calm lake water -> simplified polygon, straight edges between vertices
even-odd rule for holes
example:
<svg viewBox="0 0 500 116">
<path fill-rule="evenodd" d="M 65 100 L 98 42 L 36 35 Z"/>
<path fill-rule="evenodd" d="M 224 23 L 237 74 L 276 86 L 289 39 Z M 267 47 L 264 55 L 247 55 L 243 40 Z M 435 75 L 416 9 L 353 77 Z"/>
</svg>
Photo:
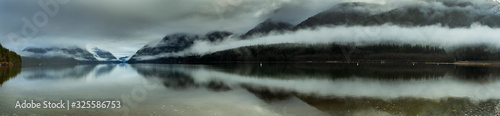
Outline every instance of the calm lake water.
<svg viewBox="0 0 500 116">
<path fill-rule="evenodd" d="M 346 115 L 395 116 L 406 115 L 412 116 L 443 115 L 497 115 L 500 111 L 500 73 L 499 67 L 470 66 L 407 64 L 269 64 L 223 65 L 178 65 L 156 64 L 113 64 L 91 65 L 57 66 L 25 66 L 21 68 L 5 67 L 0 68 L 0 115 L 103 115 L 193 116 L 198 115 L 209 116 L 214 115 L 221 116 L 271 116 L 294 115 L 299 116 Z M 86 100 L 101 101 L 112 100 L 121 102 L 122 107 L 118 109 L 28 109 L 15 108 L 16 102 L 24 100 L 45 101 L 79 101 Z"/>
</svg>

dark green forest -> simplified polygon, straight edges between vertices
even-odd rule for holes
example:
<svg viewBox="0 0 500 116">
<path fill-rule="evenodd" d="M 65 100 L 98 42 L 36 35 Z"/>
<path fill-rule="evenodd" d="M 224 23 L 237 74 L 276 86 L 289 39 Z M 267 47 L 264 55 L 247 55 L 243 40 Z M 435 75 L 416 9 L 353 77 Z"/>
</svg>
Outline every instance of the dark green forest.
<svg viewBox="0 0 500 116">
<path fill-rule="evenodd" d="M 5 48 L 0 44 L 0 64 L 5 65 L 20 65 L 22 61 L 21 58 L 21 56 L 16 53 Z"/>
<path fill-rule="evenodd" d="M 281 61 L 287 62 L 308 61 L 327 61 L 350 62 L 356 61 L 357 62 L 371 62 L 375 61 L 380 62 L 381 60 L 394 61 L 449 61 L 450 59 L 443 48 L 432 46 L 412 45 L 406 44 L 402 45 L 390 44 L 383 44 L 359 46 L 335 44 L 286 44 L 264 45 L 250 46 L 217 52 L 195 58 L 195 60 L 187 59 L 188 62 L 195 61 L 268 61 L 272 62 Z"/>
<path fill-rule="evenodd" d="M 487 44 L 465 45 L 448 48 L 439 47 L 439 46 L 411 44 L 397 44 L 389 43 L 383 44 L 361 45 L 338 44 L 334 43 L 324 44 L 303 44 L 281 43 L 283 44 L 262 45 L 246 46 L 212 53 L 203 55 L 194 55 L 183 57 L 177 57 L 163 58 L 147 61 L 136 61 L 134 62 L 157 63 L 213 63 L 236 62 L 337 62 L 341 63 L 360 62 L 443 62 L 470 61 L 498 61 L 500 58 L 500 49 L 499 49 Z"/>
<path fill-rule="evenodd" d="M 20 67 L 21 63 L 21 56 L 16 53 L 5 48 L 0 44 L 0 86 L 6 81 L 14 77 L 20 73 L 21 69 Z"/>
</svg>

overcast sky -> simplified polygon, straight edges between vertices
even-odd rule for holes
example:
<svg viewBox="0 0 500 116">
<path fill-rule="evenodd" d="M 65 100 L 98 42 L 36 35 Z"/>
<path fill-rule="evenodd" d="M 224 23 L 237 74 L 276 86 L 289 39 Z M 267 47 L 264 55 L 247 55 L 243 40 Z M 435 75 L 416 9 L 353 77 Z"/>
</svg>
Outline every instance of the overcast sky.
<svg viewBox="0 0 500 116">
<path fill-rule="evenodd" d="M 208 32 L 217 30 L 234 32 L 239 34 L 244 33 L 266 19 L 274 16 L 276 20 L 280 20 L 292 23 L 298 23 L 303 20 L 334 5 L 341 1 L 323 0 L 0 0 L 0 42 L 7 48 L 18 52 L 27 47 L 82 46 L 80 47 L 93 46 L 110 51 L 118 57 L 134 55 L 133 54 L 139 49 L 149 42 L 161 39 L 168 34 L 180 32 L 199 34 L 204 34 Z M 50 3 L 57 3 L 57 9 Z M 42 5 L 47 3 L 49 7 Z M 43 10 L 48 7 L 49 10 Z"/>
</svg>

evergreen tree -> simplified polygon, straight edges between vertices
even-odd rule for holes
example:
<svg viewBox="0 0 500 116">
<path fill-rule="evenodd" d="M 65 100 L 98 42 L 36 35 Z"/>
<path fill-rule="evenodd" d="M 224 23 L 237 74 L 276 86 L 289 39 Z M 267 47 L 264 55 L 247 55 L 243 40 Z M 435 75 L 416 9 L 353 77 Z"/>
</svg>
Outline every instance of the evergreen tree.
<svg viewBox="0 0 500 116">
<path fill-rule="evenodd" d="M 22 60 L 21 62 L 21 56 L 16 53 L 5 48 L 0 44 L 0 63 L 5 64 L 14 64 L 16 65 L 21 64 Z"/>
</svg>

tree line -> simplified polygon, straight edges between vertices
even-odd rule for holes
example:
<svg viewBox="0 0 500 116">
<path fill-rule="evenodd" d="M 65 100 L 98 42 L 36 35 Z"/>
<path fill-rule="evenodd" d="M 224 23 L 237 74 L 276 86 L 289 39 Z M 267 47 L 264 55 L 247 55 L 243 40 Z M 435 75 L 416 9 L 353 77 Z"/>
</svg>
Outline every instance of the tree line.
<svg viewBox="0 0 500 116">
<path fill-rule="evenodd" d="M 326 62 L 330 61 L 333 62 L 402 62 L 445 62 L 468 61 L 497 61 L 500 57 L 500 49 L 486 44 L 467 45 L 452 47 L 454 48 L 445 48 L 431 45 L 405 44 L 385 43 L 365 45 L 357 45 L 330 43 L 326 44 L 309 44 L 287 43 L 282 43 L 280 44 L 247 46 L 201 55 L 194 55 L 182 57 L 171 57 L 145 61 L 134 61 L 134 62 L 157 63 L 209 63 L 232 62 Z"/>
<path fill-rule="evenodd" d="M 21 61 L 21 56 L 16 53 L 5 48 L 0 44 L 0 62 L 1 64 L 16 65 L 21 64 L 22 60 Z"/>
<path fill-rule="evenodd" d="M 217 62 L 250 61 L 285 62 L 317 61 L 348 62 L 369 62 L 392 61 L 404 62 L 409 61 L 417 62 L 418 61 L 451 61 L 453 58 L 449 55 L 447 55 L 445 49 L 440 47 L 427 45 L 393 44 L 379 44 L 358 46 L 354 45 L 338 44 L 333 43 L 327 44 L 302 44 L 282 43 L 284 44 L 264 45 L 248 46 L 227 50 L 217 52 L 205 55 L 192 56 L 179 59 L 186 63 L 211 62 Z"/>
</svg>

